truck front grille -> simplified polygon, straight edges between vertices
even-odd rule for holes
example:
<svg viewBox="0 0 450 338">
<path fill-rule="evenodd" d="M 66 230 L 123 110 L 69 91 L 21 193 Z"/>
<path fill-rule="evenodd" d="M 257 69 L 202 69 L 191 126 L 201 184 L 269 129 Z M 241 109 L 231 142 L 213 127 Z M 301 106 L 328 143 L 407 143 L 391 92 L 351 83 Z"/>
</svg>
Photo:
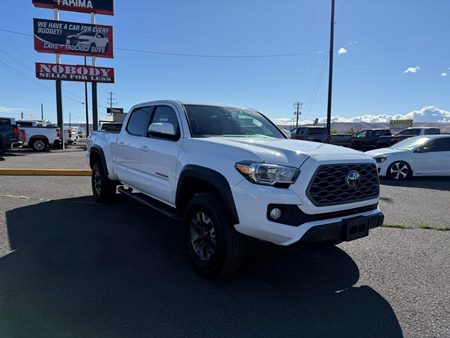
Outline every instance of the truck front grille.
<svg viewBox="0 0 450 338">
<path fill-rule="evenodd" d="M 367 200 L 379 197 L 379 182 L 376 164 L 337 164 L 335 165 L 322 165 L 318 167 L 307 189 L 307 196 L 315 206 L 328 206 L 355 202 Z M 348 183 L 347 176 L 355 170 L 359 175 L 359 183 L 354 186 Z"/>
</svg>

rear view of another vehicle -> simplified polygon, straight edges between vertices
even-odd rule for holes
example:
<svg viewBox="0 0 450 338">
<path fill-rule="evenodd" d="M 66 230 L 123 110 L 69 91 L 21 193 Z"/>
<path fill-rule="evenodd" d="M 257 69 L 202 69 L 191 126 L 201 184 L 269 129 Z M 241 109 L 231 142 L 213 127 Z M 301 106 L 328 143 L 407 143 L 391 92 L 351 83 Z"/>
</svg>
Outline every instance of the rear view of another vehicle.
<svg viewBox="0 0 450 338">
<path fill-rule="evenodd" d="M 20 145 L 19 140 L 20 136 L 20 132 L 18 127 L 15 122 L 15 119 L 11 118 L 0 118 L 0 155 L 3 155 L 7 150 L 15 147 Z"/>
<path fill-rule="evenodd" d="M 334 134 L 336 135 L 331 135 L 330 140 L 330 142 L 331 144 L 340 146 L 347 147 L 351 148 L 352 146 L 353 135 L 349 134 Z"/>
<path fill-rule="evenodd" d="M 291 130 L 292 139 L 303 140 L 317 142 L 326 143 L 330 143 L 330 138 L 328 134 L 327 128 L 323 127 L 310 126 L 308 127 L 301 127 Z"/>
</svg>

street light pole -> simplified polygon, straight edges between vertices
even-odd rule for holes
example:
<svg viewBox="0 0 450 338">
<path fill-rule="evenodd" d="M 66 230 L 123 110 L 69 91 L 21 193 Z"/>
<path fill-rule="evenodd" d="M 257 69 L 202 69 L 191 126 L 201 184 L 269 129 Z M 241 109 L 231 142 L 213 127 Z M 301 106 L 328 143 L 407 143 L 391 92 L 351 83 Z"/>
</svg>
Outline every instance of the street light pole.
<svg viewBox="0 0 450 338">
<path fill-rule="evenodd" d="M 334 28 L 335 4 L 335 0 L 331 0 L 331 16 L 330 39 L 329 62 L 329 70 L 328 93 L 327 116 L 327 127 L 328 135 L 331 135 L 331 122 L 332 100 L 332 91 L 333 71 L 333 67 L 334 45 Z"/>
</svg>

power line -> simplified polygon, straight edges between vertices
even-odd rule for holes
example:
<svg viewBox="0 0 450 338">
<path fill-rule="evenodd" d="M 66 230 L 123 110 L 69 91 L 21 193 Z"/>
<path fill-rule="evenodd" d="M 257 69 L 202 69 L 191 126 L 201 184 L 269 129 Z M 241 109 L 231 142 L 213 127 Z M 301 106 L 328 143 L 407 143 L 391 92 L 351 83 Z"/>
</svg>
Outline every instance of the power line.
<svg viewBox="0 0 450 338">
<path fill-rule="evenodd" d="M 324 53 L 322 51 L 304 52 L 287 53 L 273 54 L 250 54 L 246 55 L 218 54 L 202 54 L 182 53 L 161 51 L 149 50 L 141 50 L 137 49 L 121 48 L 117 47 L 113 49 L 124 51 L 139 53 L 152 54 L 156 55 L 177 56 L 182 57 L 205 58 L 272 58 L 289 57 L 305 55 L 322 54 Z"/>
<path fill-rule="evenodd" d="M 315 87 L 314 87 L 310 103 L 308 108 L 305 114 L 304 115 L 305 118 L 308 113 L 309 113 L 315 101 L 316 96 L 321 83 L 323 78 L 328 60 L 328 57 L 327 57 L 322 68 L 322 70 Z"/>
<path fill-rule="evenodd" d="M 203 54 L 190 53 L 172 52 L 165 51 L 149 50 L 135 49 L 115 47 L 114 49 L 117 50 L 129 52 L 158 55 L 173 56 L 181 57 L 202 58 L 274 58 L 291 57 L 304 55 L 308 55 L 323 54 L 323 51 L 298 52 L 288 53 L 264 54 Z M 0 28 L 0 31 L 8 33 L 15 34 L 32 37 L 34 35 L 21 32 L 5 29 Z"/>
</svg>

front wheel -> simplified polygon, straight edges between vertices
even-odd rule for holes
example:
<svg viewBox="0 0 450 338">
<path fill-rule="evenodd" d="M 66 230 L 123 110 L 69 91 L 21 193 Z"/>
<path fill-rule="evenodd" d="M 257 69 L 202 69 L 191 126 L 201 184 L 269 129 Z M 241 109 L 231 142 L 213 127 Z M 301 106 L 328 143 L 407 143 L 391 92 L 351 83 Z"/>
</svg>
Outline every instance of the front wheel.
<svg viewBox="0 0 450 338">
<path fill-rule="evenodd" d="M 230 216 L 223 206 L 224 204 L 220 196 L 216 193 L 201 193 L 195 195 L 191 200 L 185 210 L 183 221 L 188 254 L 191 262 L 195 270 L 202 276 L 209 278 L 220 278 L 232 275 L 240 268 L 245 256 L 245 238 L 235 230 Z"/>
<path fill-rule="evenodd" d="M 95 201 L 101 203 L 110 201 L 115 197 L 117 184 L 113 181 L 109 179 L 102 165 L 97 161 L 92 168 L 92 172 L 91 181 L 93 194 Z"/>
<path fill-rule="evenodd" d="M 404 180 L 408 178 L 412 175 L 412 171 L 409 165 L 405 162 L 402 161 L 398 161 L 393 163 L 388 167 L 387 174 L 388 178 L 398 181 L 400 181 Z"/>
</svg>

